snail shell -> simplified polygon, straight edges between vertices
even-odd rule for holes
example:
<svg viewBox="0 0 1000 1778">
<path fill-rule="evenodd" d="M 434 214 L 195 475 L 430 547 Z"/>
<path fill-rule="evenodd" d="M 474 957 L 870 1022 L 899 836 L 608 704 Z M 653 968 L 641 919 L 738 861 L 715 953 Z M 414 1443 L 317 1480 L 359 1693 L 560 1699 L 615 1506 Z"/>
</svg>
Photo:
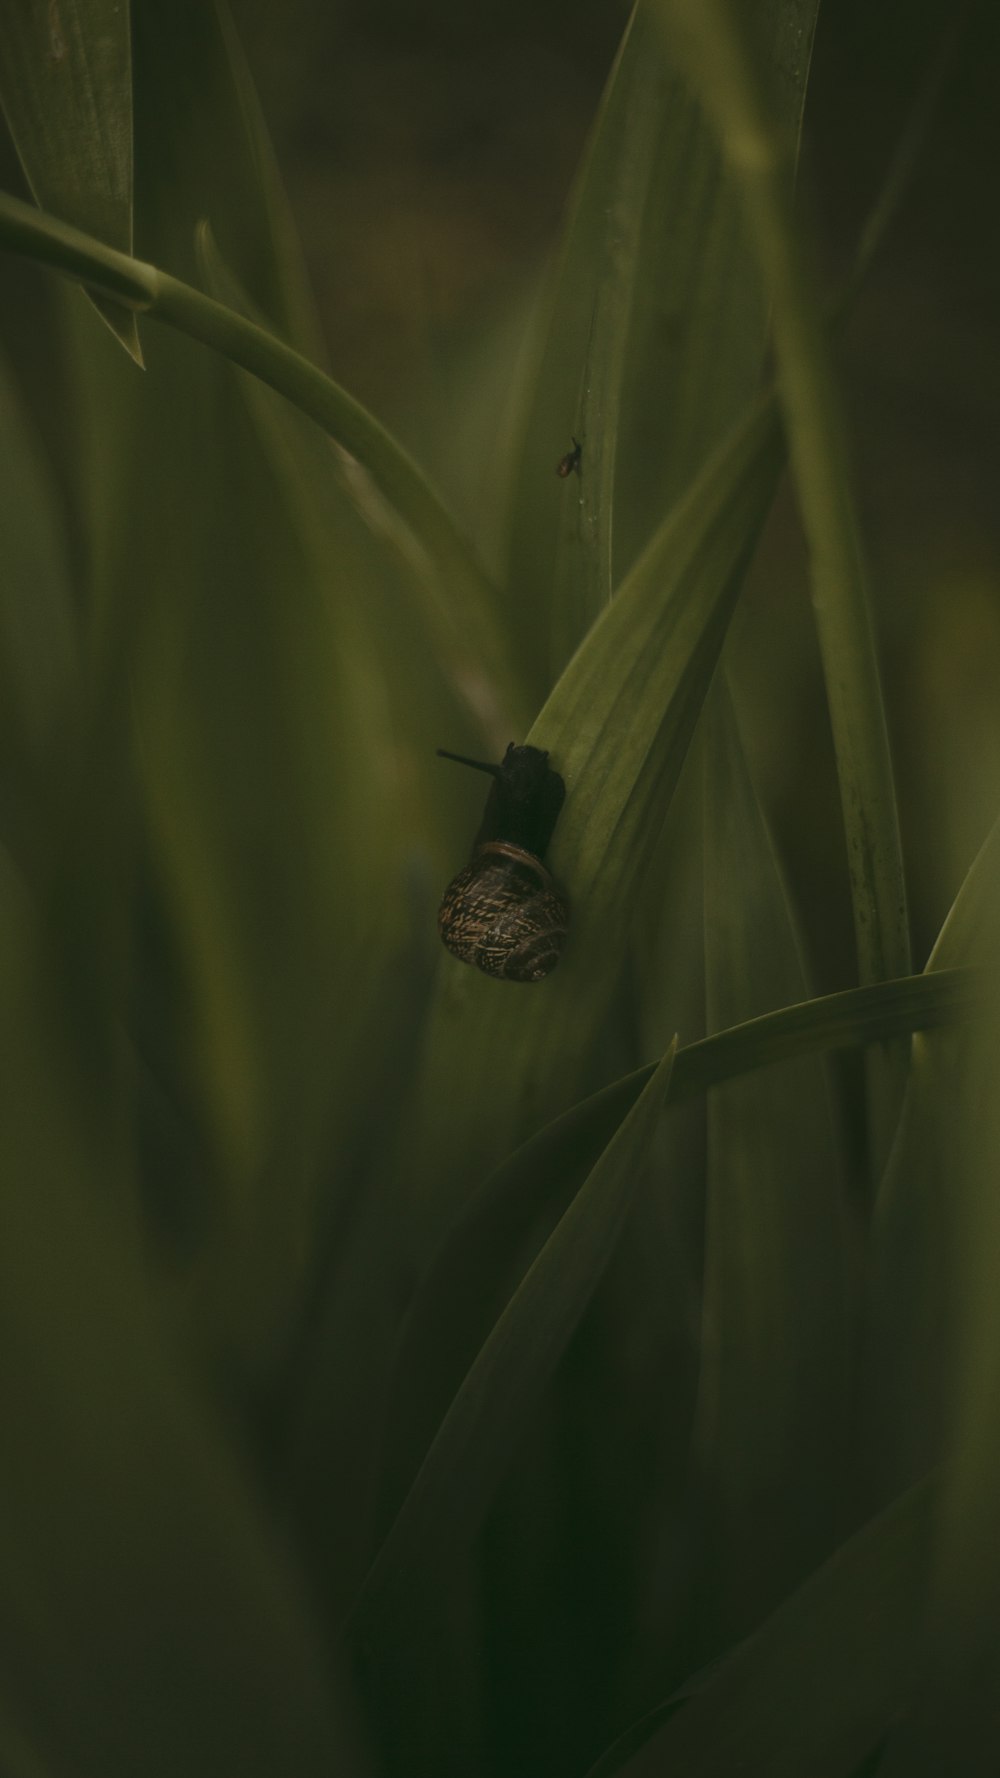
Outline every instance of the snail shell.
<svg viewBox="0 0 1000 1778">
<path fill-rule="evenodd" d="M 539 859 L 531 853 L 508 842 L 494 841 L 479 845 L 469 865 L 459 872 L 446 889 L 439 912 L 439 927 L 444 944 L 455 956 L 494 977 L 519 982 L 535 982 L 547 976 L 557 963 L 564 944 L 569 918 L 568 903 Z"/>
</svg>

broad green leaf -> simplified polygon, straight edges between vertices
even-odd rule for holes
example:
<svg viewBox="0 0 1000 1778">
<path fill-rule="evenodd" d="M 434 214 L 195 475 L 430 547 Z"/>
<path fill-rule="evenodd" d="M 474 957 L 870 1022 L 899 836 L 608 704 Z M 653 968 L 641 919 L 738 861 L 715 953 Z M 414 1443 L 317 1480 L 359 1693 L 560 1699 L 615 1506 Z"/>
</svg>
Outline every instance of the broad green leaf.
<svg viewBox="0 0 1000 1778">
<path fill-rule="evenodd" d="M 595 1764 L 587 1778 L 658 1778 L 668 1772 L 676 1778 L 788 1778 L 848 1778 L 908 1702 L 914 1684 L 919 1648 L 920 1612 L 926 1592 L 928 1554 L 940 1497 L 936 1482 L 925 1482 L 909 1491 L 853 1536 L 741 1645 L 629 1731 Z"/>
<path fill-rule="evenodd" d="M 0 1761 L 20 1772 L 25 1741 L 54 1778 L 72 1772 L 216 1775 L 221 1769 L 264 1775 L 364 1770 L 330 1656 L 313 1620 L 304 1581 L 262 1503 L 226 1420 L 168 1340 L 149 1282 L 147 1254 L 127 1210 L 129 1164 L 120 1123 L 92 1095 L 88 1046 L 94 1034 L 74 1027 L 47 928 L 22 885 L 6 867 L 0 880 L 0 957 L 5 985 L 0 1030 L 3 1057 L 0 1156 L 4 1181 L 0 1273 L 5 1335 L 0 1356 L 0 1404 L 9 1429 L 0 1479 L 0 1667 Z"/>
<path fill-rule="evenodd" d="M 442 1570 L 463 1556 L 476 1534 L 490 1500 L 509 1463 L 512 1446 L 549 1381 L 611 1257 L 631 1204 L 643 1154 L 658 1121 L 675 1056 L 671 1048 L 514 1292 L 454 1398 L 414 1482 L 372 1566 L 352 1614 L 350 1634 L 364 1662 L 374 1668 L 395 1661 L 419 1622 L 423 1603 L 441 1584 Z"/>
<path fill-rule="evenodd" d="M 551 870 L 568 891 L 573 920 L 565 958 L 551 977 L 531 990 L 496 983 L 449 959 L 445 962 L 429 1042 L 422 1098 L 425 1130 L 415 1147 L 415 1188 L 427 1192 L 437 1169 L 436 1191 L 455 1189 L 439 1169 L 442 1155 L 460 1157 L 462 1185 L 513 1147 L 541 1117 L 563 1108 L 586 1080 L 589 1057 L 580 1035 L 596 1038 L 624 957 L 633 903 L 716 665 L 747 561 L 772 493 L 781 452 L 769 403 L 753 412 L 663 526 L 570 663 L 529 733 L 529 743 L 547 749 L 566 782 L 567 797 L 550 853 Z"/>
<path fill-rule="evenodd" d="M 848 1444 L 850 1284 L 846 1201 L 828 1084 L 821 1059 L 803 1057 L 709 1091 L 702 1350 L 694 1456 L 705 1539 L 704 1590 L 722 1645 L 751 1627 L 836 1543 Z M 805 998 L 805 975 L 784 887 L 746 761 L 725 681 L 718 680 L 705 715 L 705 950 L 707 1018 L 710 1030 L 736 1024 L 775 1004 Z"/>
<path fill-rule="evenodd" d="M 132 252 L 132 113 L 130 7 L 115 0 L 52 0 L 52 4 L 27 6 L 8 0 L 0 10 L 0 99 L 32 193 L 44 210 L 91 233 L 115 249 Z M 135 318 L 114 303 L 97 296 L 95 304 L 136 363 L 143 363 Z"/>
</svg>

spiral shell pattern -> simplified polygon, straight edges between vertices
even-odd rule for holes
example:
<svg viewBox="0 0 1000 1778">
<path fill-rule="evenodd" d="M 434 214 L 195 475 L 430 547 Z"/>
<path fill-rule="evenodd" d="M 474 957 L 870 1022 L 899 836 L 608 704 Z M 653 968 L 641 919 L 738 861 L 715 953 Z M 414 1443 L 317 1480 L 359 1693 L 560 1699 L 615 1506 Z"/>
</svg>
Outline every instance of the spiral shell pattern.
<svg viewBox="0 0 1000 1778">
<path fill-rule="evenodd" d="M 539 860 L 516 847 L 496 845 L 483 847 L 447 887 L 439 911 L 439 927 L 444 944 L 456 957 L 497 978 L 520 982 L 540 981 L 556 966 L 563 947 L 569 920 L 569 905 Z"/>
</svg>

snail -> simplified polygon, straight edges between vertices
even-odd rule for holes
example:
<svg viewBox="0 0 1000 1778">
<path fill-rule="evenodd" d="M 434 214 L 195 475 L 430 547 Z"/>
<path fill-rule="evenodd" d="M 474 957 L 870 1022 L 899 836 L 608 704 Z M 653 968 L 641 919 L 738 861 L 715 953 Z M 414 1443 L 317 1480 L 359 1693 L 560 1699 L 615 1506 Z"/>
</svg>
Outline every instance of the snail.
<svg viewBox="0 0 1000 1778">
<path fill-rule="evenodd" d="M 579 476 L 581 472 L 582 444 L 573 436 L 572 441 L 573 448 L 562 457 L 556 467 L 556 473 L 559 478 L 566 479 L 574 472 Z"/>
<path fill-rule="evenodd" d="M 439 928 L 444 943 L 454 956 L 492 976 L 516 982 L 537 982 L 549 974 L 558 961 L 565 940 L 569 917 L 568 903 L 542 862 L 565 796 L 563 779 L 548 766 L 548 753 L 530 746 L 510 744 L 500 765 L 475 760 L 439 749 L 439 756 L 490 774 L 494 779 L 469 863 L 446 888 L 439 911 Z"/>
</svg>

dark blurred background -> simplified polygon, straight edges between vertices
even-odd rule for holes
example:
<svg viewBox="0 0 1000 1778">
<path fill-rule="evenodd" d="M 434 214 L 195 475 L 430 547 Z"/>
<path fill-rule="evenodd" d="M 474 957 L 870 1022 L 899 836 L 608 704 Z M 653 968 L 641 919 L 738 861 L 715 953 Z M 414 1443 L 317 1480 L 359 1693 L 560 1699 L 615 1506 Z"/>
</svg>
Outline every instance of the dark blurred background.
<svg viewBox="0 0 1000 1778">
<path fill-rule="evenodd" d="M 314 839 L 341 784 L 307 776 L 297 729 L 254 701 L 285 686 L 268 653 L 272 628 L 301 669 L 289 704 L 340 715 L 314 643 L 320 624 L 293 611 L 300 556 L 276 547 L 273 586 L 260 540 L 287 520 L 226 375 L 206 378 L 198 347 L 149 326 L 148 354 L 167 372 L 144 383 L 115 349 L 115 369 L 144 423 L 119 432 L 119 456 L 136 440 L 134 476 L 109 477 L 108 527 L 128 533 L 151 586 L 138 585 L 160 627 L 138 665 L 160 772 L 171 786 L 175 735 L 187 741 L 177 806 L 204 811 L 202 827 L 168 835 L 170 849 L 207 862 L 207 884 L 252 886 L 233 952 L 258 990 L 261 1093 L 249 1092 L 247 1175 L 262 1179 L 260 1227 L 212 1201 L 201 1174 L 217 1134 L 185 1069 L 207 946 L 182 973 L 152 920 L 141 1036 L 179 1105 L 177 1148 L 154 1125 L 149 1145 L 170 1192 L 188 1189 L 173 1225 L 156 1230 L 169 1265 L 196 1270 L 210 1336 L 237 1376 L 265 1374 L 298 1308 L 299 1236 L 313 1184 L 312 1125 L 284 1167 L 285 1107 L 299 1108 L 299 1054 L 308 1042 L 320 1059 L 301 1097 L 326 1109 L 325 1074 L 352 1082 L 350 1050 L 366 1051 L 349 1026 L 340 1067 L 312 1034 L 326 1008 L 311 989 L 340 940 L 321 893 L 337 876 L 339 827 Z M 311 269 L 332 374 L 401 436 L 488 553 L 501 533 L 497 466 L 527 327 L 628 8 L 617 3 L 404 6 L 394 1 L 231 0 Z M 958 42 L 901 208 L 838 342 L 898 776 L 918 968 L 1000 803 L 1000 531 L 995 493 L 1000 467 L 1000 255 L 996 225 L 998 13 L 982 0 Z M 580 1638 L 595 1666 L 562 1679 L 599 1701 L 620 1576 L 610 1559 L 599 1587 L 576 1559 L 600 1530 L 649 1559 L 630 1491 L 644 1464 L 621 1459 L 626 1421 L 645 1437 L 640 1394 L 659 1412 L 660 1351 L 673 1336 L 676 1290 L 645 1282 L 668 1251 L 680 1277 L 700 1239 L 700 1199 L 692 1192 L 688 1240 L 642 1248 L 642 1226 L 598 1306 L 607 1319 L 584 1327 L 565 1384 L 559 1475 L 582 1477 L 570 1508 L 549 1475 L 550 1447 L 522 1473 L 490 1532 L 498 1595 L 496 1676 L 521 1627 L 524 1576 L 553 1602 L 537 1633 L 561 1661 L 565 1644 L 544 1626 L 593 1612 Z M 856 979 L 843 842 L 802 538 L 787 480 L 773 509 L 734 628 L 732 661 L 740 712 L 806 933 L 818 990 L 845 988 Z M 945 4 L 824 0 L 808 97 L 800 198 L 830 288 L 836 288 L 918 90 L 945 56 L 956 9 Z M 137 125 L 137 249 L 194 278 L 193 223 L 207 212 L 226 251 L 239 232 L 240 169 L 219 168 L 211 67 L 199 90 L 197 37 L 213 16 L 200 0 L 134 6 L 142 114 Z M 95 483 L 120 410 L 81 402 L 59 344 L 65 321 L 50 276 L 7 258 L 0 273 L 0 329 L 36 428 L 64 484 L 82 436 Z M 330 1350 L 350 1325 L 348 1402 L 327 1410 L 326 1348 L 315 1340 L 317 1391 L 335 1429 L 356 1410 L 354 1306 L 332 1296 Z M 211 479 L 190 446 L 204 402 L 209 440 L 215 400 L 233 425 Z M 664 1307 L 646 1348 L 615 1345 L 637 1293 Z M 93 844 L 98 916 L 116 928 L 115 856 L 103 867 L 99 832 Z M 321 1524 L 332 1523 L 322 1467 L 305 1464 Z M 366 1274 L 358 1301 L 374 1299 L 371 1363 L 377 1375 L 382 1308 Z M 348 1528 L 357 1476 L 349 1461 L 337 1482 Z M 24 190 L 9 144 L 0 144 L 0 182 Z M 363 1202 L 369 1178 L 346 1145 L 345 1174 Z M 304 942 L 284 942 L 287 907 L 303 918 Z M 674 1559 L 672 1522 L 654 1559 L 666 1573 Z M 672 1650 L 678 1677 L 705 1651 Z M 695 1342 L 686 1324 L 677 1372 L 684 1375 Z M 299 859 L 313 860 L 316 877 L 298 894 Z M 229 1295 L 214 1287 L 216 1233 Z M 317 1114 L 316 1151 L 337 1146 Z M 403 1027 L 395 985 L 387 982 L 386 1004 Z M 257 527 L 229 522 L 253 503 Z M 539 1497 L 552 1521 L 530 1519 Z M 192 725 L 171 718 L 190 701 Z M 692 1029 L 673 1004 L 663 1016 Z M 210 1079 L 205 1104 L 225 1098 Z"/>
</svg>

